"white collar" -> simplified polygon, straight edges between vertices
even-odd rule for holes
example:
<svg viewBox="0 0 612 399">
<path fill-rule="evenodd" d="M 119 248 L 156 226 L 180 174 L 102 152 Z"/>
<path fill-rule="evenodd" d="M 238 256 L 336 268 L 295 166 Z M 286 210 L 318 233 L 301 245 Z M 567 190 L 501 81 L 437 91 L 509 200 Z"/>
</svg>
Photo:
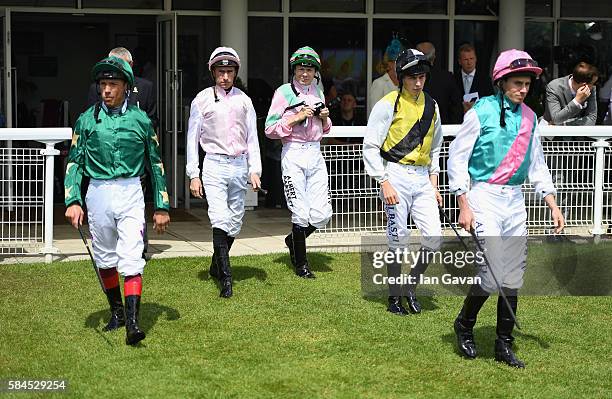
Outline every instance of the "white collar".
<svg viewBox="0 0 612 399">
<path fill-rule="evenodd" d="M 462 68 L 461 72 L 462 74 L 463 79 L 464 78 L 467 76 L 469 76 L 473 78 L 475 74 L 476 70 L 475 68 L 471 73 L 465 73 Z"/>
<path fill-rule="evenodd" d="M 573 80 L 572 75 L 569 75 L 568 84 L 570 90 L 572 94 L 573 95 L 575 96 L 576 95 L 576 91 L 573 88 L 572 84 Z"/>
</svg>

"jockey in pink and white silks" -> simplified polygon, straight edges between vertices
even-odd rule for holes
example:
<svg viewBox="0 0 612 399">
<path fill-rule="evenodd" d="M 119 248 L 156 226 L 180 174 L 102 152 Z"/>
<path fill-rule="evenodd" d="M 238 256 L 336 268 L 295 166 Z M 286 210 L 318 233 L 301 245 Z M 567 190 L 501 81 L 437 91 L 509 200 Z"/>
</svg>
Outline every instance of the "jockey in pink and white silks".
<svg viewBox="0 0 612 399">
<path fill-rule="evenodd" d="M 208 214 L 213 230 L 213 257 L 209 272 L 214 277 L 219 279 L 221 286 L 220 296 L 225 298 L 233 296 L 231 267 L 229 260 L 229 251 L 242 226 L 247 182 L 251 182 L 253 190 L 260 189 L 260 176 L 262 170 L 256 124 L 256 114 L 250 98 L 234 85 L 240 64 L 240 59 L 234 49 L 227 47 L 219 47 L 212 52 L 208 65 L 216 84 L 200 92 L 192 101 L 189 122 L 187 141 L 187 159 L 186 172 L 190 179 L 190 192 L 200 199 L 205 191 L 208 207 Z M 200 176 L 198 145 L 206 152 Z"/>
<path fill-rule="evenodd" d="M 318 228 L 322 228 L 331 220 L 332 210 L 328 184 L 328 174 L 324 159 L 320 151 L 320 142 L 324 134 L 329 133 L 332 125 L 328 110 L 324 103 L 325 99 L 316 82 L 320 78 L 316 75 L 320 70 L 321 64 L 319 56 L 311 47 L 306 46 L 299 49 L 291 56 L 290 61 L 292 75 L 291 82 L 281 86 L 275 91 L 265 125 L 265 133 L 269 138 L 282 140 L 283 146 L 281 162 L 284 191 L 288 206 L 292 214 L 292 231 L 285 239 L 296 274 L 302 278 L 315 278 L 309 267 L 306 256 L 306 238 Z"/>
<path fill-rule="evenodd" d="M 473 330 L 478 312 L 490 294 L 498 290 L 492 274 L 497 278 L 516 315 L 518 300 L 518 289 L 522 287 L 527 258 L 526 221 L 527 214 L 521 187 L 527 177 L 535 187 L 536 194 L 544 200 L 552 212 L 552 217 L 558 233 L 564 226 L 563 217 L 555 201 L 556 190 L 545 162 L 535 112 L 523 103 L 532 81 L 543 72 L 527 52 L 516 50 L 506 50 L 499 55 L 493 71 L 493 81 L 498 89 L 497 95 L 481 98 L 465 116 L 461 127 L 449 150 L 448 171 L 450 191 L 456 193 L 460 210 L 459 223 L 466 230 L 473 229 L 486 250 L 491 270 L 483 263 L 478 274 L 481 283 L 472 286 L 454 326 L 460 351 L 468 358 L 476 358 Z M 495 359 L 514 367 L 523 368 L 524 364 L 518 360 L 512 350 L 514 320 L 510 310 L 499 296 L 497 307 L 497 339 L 495 345 Z"/>
</svg>

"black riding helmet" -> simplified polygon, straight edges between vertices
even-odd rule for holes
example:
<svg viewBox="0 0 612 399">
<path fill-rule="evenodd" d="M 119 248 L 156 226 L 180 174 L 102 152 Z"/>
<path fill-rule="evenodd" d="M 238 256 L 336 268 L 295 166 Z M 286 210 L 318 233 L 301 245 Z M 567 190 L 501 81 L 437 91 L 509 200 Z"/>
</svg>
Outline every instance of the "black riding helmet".
<svg viewBox="0 0 612 399">
<path fill-rule="evenodd" d="M 406 49 L 399 54 L 396 60 L 396 74 L 401 83 L 402 78 L 407 75 L 409 76 L 430 73 L 431 65 L 427 60 L 425 55 L 420 51 L 413 49 Z"/>
<path fill-rule="evenodd" d="M 405 49 L 396 57 L 396 72 L 399 82 L 399 88 L 394 107 L 394 113 L 396 113 L 403 86 L 403 78 L 406 76 L 413 76 L 423 74 L 429 74 L 431 67 L 430 63 L 422 52 L 414 49 Z"/>
</svg>

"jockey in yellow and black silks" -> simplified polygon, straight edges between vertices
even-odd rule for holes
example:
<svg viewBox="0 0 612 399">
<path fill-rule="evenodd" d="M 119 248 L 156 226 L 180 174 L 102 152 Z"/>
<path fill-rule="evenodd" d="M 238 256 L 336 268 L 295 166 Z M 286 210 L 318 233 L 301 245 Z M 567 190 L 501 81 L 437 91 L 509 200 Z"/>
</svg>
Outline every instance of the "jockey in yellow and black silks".
<svg viewBox="0 0 612 399">
<path fill-rule="evenodd" d="M 423 91 L 431 66 L 422 53 L 412 48 L 400 53 L 396 61 L 396 71 L 399 78 L 399 91 L 392 91 L 376 103 L 368 121 L 363 150 L 365 167 L 368 174 L 379 183 L 387 217 L 387 234 L 389 250 L 393 251 L 407 248 L 410 231 L 407 227 L 408 212 L 422 233 L 421 247 L 417 264 L 412 265 L 410 276 L 411 282 L 404 287 L 399 284 L 390 284 L 388 311 L 402 316 L 408 313 L 401 303 L 401 297 L 406 295 L 408 310 L 412 313 L 420 313 L 421 307 L 415 296 L 416 284 L 428 266 L 428 253 L 438 250 L 441 244 L 441 226 L 438 209 L 443 201 L 438 191 L 439 157 L 442 135 L 439 111 L 436 101 Z M 389 277 L 400 277 L 401 265 L 397 263 L 387 264 Z"/>
</svg>

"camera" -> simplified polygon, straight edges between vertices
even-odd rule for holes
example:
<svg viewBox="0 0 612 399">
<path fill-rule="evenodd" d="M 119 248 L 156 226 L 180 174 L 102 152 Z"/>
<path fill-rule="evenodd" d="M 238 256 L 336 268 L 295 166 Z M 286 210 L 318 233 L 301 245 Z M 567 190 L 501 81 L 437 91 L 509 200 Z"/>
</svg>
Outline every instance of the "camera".
<svg viewBox="0 0 612 399">
<path fill-rule="evenodd" d="M 318 116 L 323 109 L 325 108 L 325 104 L 322 102 L 318 102 L 314 104 L 313 113 L 314 116 Z"/>
</svg>

